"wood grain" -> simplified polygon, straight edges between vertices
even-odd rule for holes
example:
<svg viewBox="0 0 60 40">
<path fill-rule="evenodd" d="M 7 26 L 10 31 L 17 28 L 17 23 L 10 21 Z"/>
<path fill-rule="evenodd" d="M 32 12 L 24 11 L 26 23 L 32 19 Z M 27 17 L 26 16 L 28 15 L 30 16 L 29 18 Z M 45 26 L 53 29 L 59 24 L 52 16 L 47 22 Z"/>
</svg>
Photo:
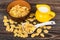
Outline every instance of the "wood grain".
<svg viewBox="0 0 60 40">
<path fill-rule="evenodd" d="M 55 11 L 56 15 L 56 17 L 52 20 L 56 21 L 56 25 L 53 25 L 51 30 L 50 31 L 48 35 L 47 34 L 45 38 L 37 37 L 33 38 L 29 37 L 24 39 L 22 38 L 14 37 L 13 34 L 6 31 L 5 32 L 5 27 L 3 25 L 3 21 L 2 23 L 3 17 L 4 15 L 8 15 L 6 11 L 7 5 L 13 0 L 0 0 L 0 40 L 58 40 L 59 39 L 60 40 L 60 0 L 25 0 L 30 3 L 32 7 L 32 11 L 30 12 L 35 12 L 36 8 L 35 5 L 38 4 L 44 3 L 50 5 L 52 10 Z"/>
</svg>

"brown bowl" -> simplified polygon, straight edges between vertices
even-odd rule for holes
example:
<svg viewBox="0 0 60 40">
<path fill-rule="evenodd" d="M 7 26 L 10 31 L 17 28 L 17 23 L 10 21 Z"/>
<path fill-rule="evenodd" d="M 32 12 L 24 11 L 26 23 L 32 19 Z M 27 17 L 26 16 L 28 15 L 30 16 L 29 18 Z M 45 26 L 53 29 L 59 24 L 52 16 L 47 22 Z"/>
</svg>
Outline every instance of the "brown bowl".
<svg viewBox="0 0 60 40">
<path fill-rule="evenodd" d="M 12 2 L 8 5 L 7 10 L 8 14 L 10 10 L 10 9 L 16 5 L 18 5 L 18 4 L 22 6 L 24 6 L 28 8 L 29 8 L 29 13 L 30 11 L 31 7 L 29 3 L 23 0 L 16 0 Z M 28 14 L 26 16 L 29 14 L 28 12 Z M 25 16 L 24 15 L 24 17 L 25 17 Z"/>
</svg>

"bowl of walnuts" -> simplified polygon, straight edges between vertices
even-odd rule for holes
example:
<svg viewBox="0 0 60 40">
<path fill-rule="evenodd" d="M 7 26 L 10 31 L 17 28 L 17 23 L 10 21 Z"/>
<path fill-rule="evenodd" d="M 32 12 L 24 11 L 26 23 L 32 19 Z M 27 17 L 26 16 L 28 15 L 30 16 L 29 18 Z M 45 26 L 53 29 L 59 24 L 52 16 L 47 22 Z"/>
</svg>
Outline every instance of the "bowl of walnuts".
<svg viewBox="0 0 60 40">
<path fill-rule="evenodd" d="M 31 7 L 29 3 L 23 0 L 16 0 L 10 3 L 9 4 L 7 8 L 7 11 L 11 17 L 18 18 L 22 18 L 28 15 L 30 11 Z"/>
</svg>

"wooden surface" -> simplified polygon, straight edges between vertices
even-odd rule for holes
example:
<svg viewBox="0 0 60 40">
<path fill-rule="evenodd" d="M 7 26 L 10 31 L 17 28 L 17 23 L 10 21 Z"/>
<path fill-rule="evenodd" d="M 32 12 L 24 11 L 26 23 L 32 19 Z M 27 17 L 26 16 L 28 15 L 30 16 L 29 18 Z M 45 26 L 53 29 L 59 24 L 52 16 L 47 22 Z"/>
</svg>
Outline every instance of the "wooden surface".
<svg viewBox="0 0 60 40">
<path fill-rule="evenodd" d="M 54 12 L 55 10 L 56 16 L 53 20 L 56 21 L 56 25 L 53 25 L 53 26 L 48 35 L 47 34 L 45 38 L 36 37 L 34 38 L 29 37 L 24 39 L 22 38 L 14 37 L 12 33 L 6 32 L 5 27 L 3 25 L 3 21 L 2 23 L 3 17 L 4 15 L 8 15 L 6 11 L 6 8 L 9 2 L 13 1 L 11 0 L 0 0 L 0 40 L 50 40 L 48 39 L 53 40 L 58 40 L 59 39 L 60 40 L 60 0 L 26 0 L 31 4 L 32 8 L 32 12 L 35 12 L 36 8 L 35 7 L 36 4 L 42 3 L 49 4 L 51 7 Z"/>
</svg>

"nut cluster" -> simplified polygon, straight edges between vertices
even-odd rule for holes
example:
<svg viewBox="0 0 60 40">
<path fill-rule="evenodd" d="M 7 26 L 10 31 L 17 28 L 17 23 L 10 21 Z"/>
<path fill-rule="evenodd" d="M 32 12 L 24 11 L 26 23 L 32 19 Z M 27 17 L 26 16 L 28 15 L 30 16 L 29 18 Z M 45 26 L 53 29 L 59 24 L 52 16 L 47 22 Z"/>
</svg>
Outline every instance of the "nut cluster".
<svg viewBox="0 0 60 40">
<path fill-rule="evenodd" d="M 26 16 L 29 12 L 29 8 L 28 8 L 24 6 L 16 5 L 10 9 L 9 13 L 12 17 L 19 18 Z"/>
<path fill-rule="evenodd" d="M 34 13 L 30 13 L 32 14 L 26 19 L 24 23 L 26 24 L 24 25 L 23 26 L 23 22 L 21 22 L 19 23 L 14 21 L 14 20 L 7 18 L 7 16 L 4 16 L 3 23 L 4 21 L 4 26 L 6 27 L 6 31 L 11 32 L 15 33 L 14 34 L 14 37 L 20 37 L 24 38 L 28 37 L 28 34 L 31 33 L 32 33 L 31 36 L 32 38 L 36 36 L 45 37 L 45 34 L 48 34 L 49 31 L 47 31 L 51 29 L 51 26 L 45 26 L 39 27 L 39 28 L 35 30 L 34 24 L 35 26 L 37 23 L 37 22 L 33 20 L 36 20 L 34 16 Z M 32 31 L 36 30 L 35 31 L 35 32 Z M 27 19 L 31 19 L 29 20 Z M 32 22 L 31 20 L 32 19 Z M 15 24 L 16 24 L 16 25 L 15 26 Z"/>
</svg>

